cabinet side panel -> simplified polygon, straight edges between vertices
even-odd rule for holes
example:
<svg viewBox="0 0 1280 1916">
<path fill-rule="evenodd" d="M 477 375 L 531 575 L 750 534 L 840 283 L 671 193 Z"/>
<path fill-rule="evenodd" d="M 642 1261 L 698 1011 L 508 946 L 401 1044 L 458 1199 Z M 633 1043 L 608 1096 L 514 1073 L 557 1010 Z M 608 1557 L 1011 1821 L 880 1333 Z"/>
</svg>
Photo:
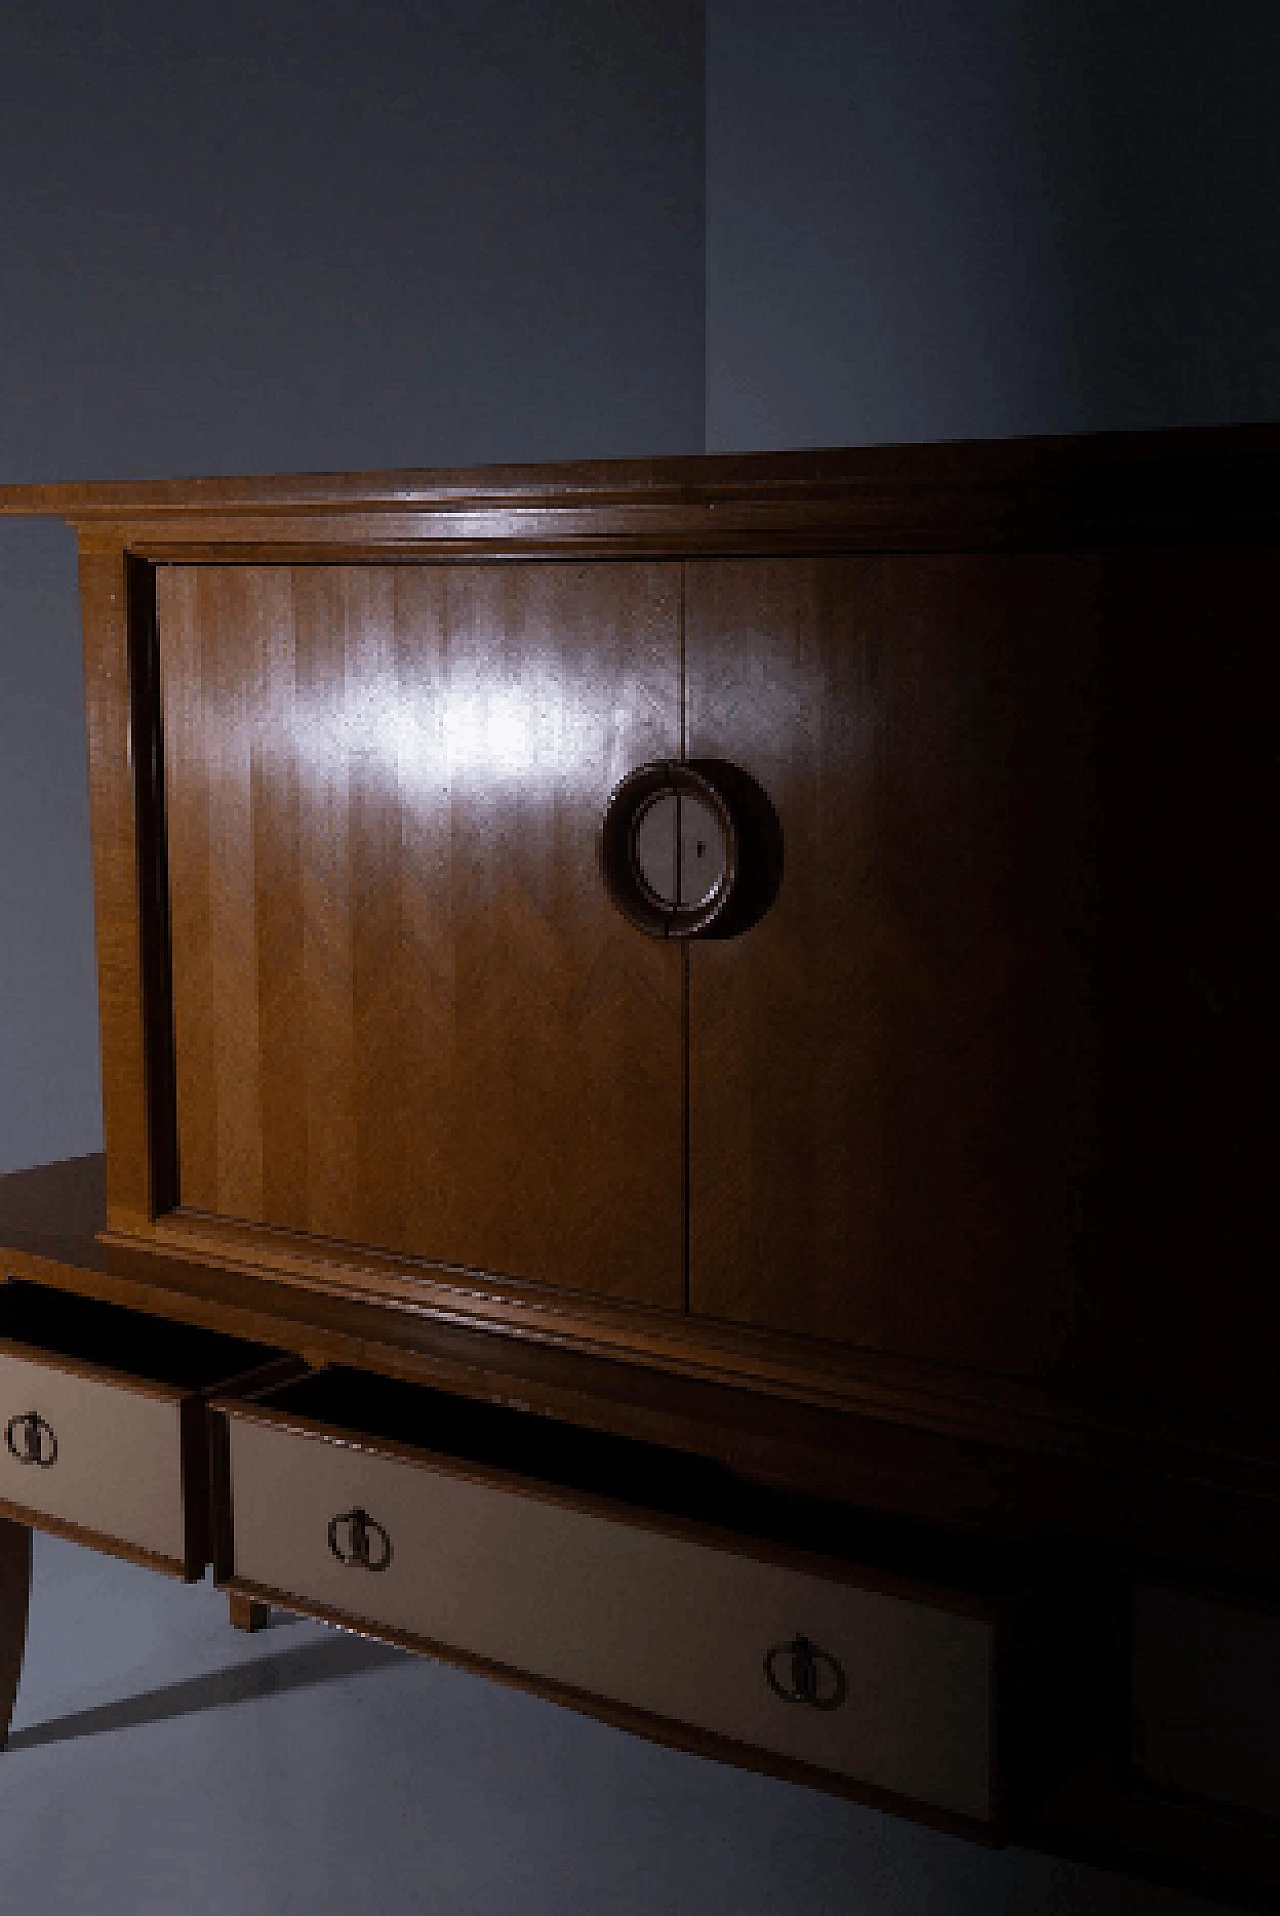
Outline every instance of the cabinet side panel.
<svg viewBox="0 0 1280 1916">
<path fill-rule="evenodd" d="M 137 798 L 131 718 L 128 558 L 122 549 L 96 549 L 81 542 L 80 583 L 86 692 L 90 807 L 107 1186 L 107 1223 L 116 1229 L 145 1228 L 154 1212 L 149 1126 L 138 850 Z"/>
</svg>

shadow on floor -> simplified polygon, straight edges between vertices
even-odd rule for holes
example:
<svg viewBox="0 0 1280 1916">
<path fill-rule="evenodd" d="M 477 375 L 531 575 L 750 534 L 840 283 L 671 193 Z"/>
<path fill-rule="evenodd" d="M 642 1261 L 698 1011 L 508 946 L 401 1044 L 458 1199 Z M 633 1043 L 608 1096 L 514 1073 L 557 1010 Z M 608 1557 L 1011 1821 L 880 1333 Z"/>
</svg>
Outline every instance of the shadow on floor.
<svg viewBox="0 0 1280 1916">
<path fill-rule="evenodd" d="M 7 1753 L 86 1736 L 134 1727 L 347 1677 L 411 1659 L 407 1651 L 359 1637 L 345 1635 L 233 1665 L 223 1670 L 12 1732 L 4 1746 Z"/>
</svg>

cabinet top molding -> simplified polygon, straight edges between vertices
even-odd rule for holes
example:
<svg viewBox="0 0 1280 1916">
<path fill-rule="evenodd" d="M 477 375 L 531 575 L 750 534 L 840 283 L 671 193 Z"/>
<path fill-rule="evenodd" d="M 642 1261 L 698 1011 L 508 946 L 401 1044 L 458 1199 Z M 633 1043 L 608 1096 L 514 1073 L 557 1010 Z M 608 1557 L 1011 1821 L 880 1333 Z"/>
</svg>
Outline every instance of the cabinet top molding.
<svg viewBox="0 0 1280 1916">
<path fill-rule="evenodd" d="M 989 547 L 1129 541 L 1176 526 L 1201 537 L 1270 541 L 1280 526 L 1280 423 L 1147 432 L 427 470 L 0 486 L 0 515 L 62 517 L 90 548 L 125 546 L 143 557 L 251 557 L 269 548 L 274 556 L 416 554 L 435 547 L 456 555 L 548 551 L 638 553 L 877 547 Z"/>
</svg>

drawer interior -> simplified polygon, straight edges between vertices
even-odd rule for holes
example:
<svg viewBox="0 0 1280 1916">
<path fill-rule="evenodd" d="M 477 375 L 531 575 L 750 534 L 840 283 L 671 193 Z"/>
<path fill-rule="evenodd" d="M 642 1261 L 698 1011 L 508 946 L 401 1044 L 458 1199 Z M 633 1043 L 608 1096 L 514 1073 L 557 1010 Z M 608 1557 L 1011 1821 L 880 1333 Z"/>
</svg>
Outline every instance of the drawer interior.
<svg viewBox="0 0 1280 1916">
<path fill-rule="evenodd" d="M 281 1357 L 274 1348 L 190 1324 L 174 1322 L 115 1304 L 12 1278 L 0 1285 L 0 1339 L 30 1348 L 32 1356 L 55 1355 L 195 1393 L 235 1380 Z"/>
<path fill-rule="evenodd" d="M 822 1502 L 750 1482 L 713 1460 L 563 1422 L 537 1413 L 486 1403 L 336 1365 L 253 1393 L 255 1406 L 360 1439 L 391 1441 L 463 1466 L 476 1466 L 603 1499 L 620 1506 L 698 1523 L 945 1589 L 991 1598 L 1021 1589 L 1032 1577 L 1027 1551 L 1016 1544 L 942 1533 L 904 1519 Z"/>
</svg>

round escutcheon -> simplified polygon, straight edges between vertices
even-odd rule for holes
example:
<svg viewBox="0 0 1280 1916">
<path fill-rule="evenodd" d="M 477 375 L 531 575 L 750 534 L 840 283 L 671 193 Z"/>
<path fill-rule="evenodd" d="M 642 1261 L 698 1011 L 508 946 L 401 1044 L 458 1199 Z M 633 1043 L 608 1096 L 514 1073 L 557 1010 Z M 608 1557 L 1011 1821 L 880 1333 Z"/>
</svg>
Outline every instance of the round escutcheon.
<svg viewBox="0 0 1280 1916">
<path fill-rule="evenodd" d="M 686 937 L 705 932 L 728 907 L 738 876 L 740 848 L 738 830 L 730 807 L 719 787 L 700 771 L 681 761 L 659 761 L 640 767 L 621 781 L 609 799 L 602 824 L 600 850 L 606 887 L 614 903 L 638 929 L 657 937 Z"/>
</svg>

